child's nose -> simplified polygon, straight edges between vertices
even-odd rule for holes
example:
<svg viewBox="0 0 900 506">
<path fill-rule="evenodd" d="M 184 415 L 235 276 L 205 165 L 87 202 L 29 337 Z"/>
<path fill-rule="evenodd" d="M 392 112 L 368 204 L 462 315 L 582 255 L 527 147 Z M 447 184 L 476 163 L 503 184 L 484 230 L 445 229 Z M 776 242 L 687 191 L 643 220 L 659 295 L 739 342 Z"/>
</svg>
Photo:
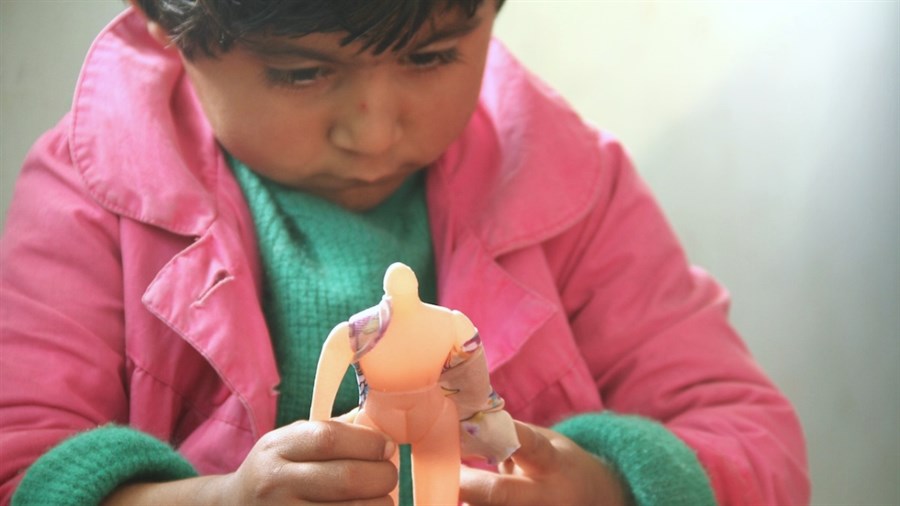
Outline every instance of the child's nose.
<svg viewBox="0 0 900 506">
<path fill-rule="evenodd" d="M 399 110 L 400 96 L 388 77 L 371 75 L 348 87 L 336 118 L 329 132 L 330 141 L 336 146 L 344 150 L 363 155 L 377 155 L 385 153 L 400 140 L 402 133 Z"/>
</svg>

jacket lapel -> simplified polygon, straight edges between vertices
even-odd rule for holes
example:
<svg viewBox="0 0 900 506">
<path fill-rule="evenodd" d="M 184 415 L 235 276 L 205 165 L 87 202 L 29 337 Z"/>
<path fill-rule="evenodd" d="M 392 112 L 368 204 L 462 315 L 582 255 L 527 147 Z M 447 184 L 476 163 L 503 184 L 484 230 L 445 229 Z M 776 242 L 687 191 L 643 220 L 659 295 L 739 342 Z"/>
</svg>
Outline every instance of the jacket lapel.
<svg viewBox="0 0 900 506">
<path fill-rule="evenodd" d="M 556 308 L 544 297 L 522 285 L 490 255 L 485 251 L 472 235 L 462 241 L 457 250 L 442 269 L 443 277 L 439 279 L 439 299 L 441 305 L 461 311 L 469 317 L 477 327 L 482 340 L 490 369 L 494 370 L 502 366 L 512 358 L 527 340 L 556 312 Z"/>
<path fill-rule="evenodd" d="M 145 27 L 145 18 L 130 8 L 105 29 L 90 48 L 75 92 L 70 140 L 72 159 L 93 199 L 114 213 L 183 236 L 196 237 L 195 242 L 170 260 L 145 290 L 142 300 L 147 309 L 173 329 L 205 357 L 248 411 L 252 430 L 257 437 L 274 426 L 278 375 L 264 319 L 251 294 L 258 293 L 256 266 L 247 261 L 255 255 L 241 239 L 250 223 L 249 215 L 236 217 L 219 207 L 235 203 L 222 201 L 223 196 L 240 195 L 175 51 L 165 49 L 151 39 Z"/>
<path fill-rule="evenodd" d="M 132 9 L 128 9 L 98 36 L 88 53 L 73 99 L 70 145 L 73 164 L 81 175 L 91 196 L 99 203 L 117 214 L 183 235 L 201 235 L 216 217 L 216 204 L 209 189 L 216 188 L 216 161 L 220 158 L 218 145 L 193 91 L 176 51 L 164 49 L 150 37 L 144 25 L 145 19 Z"/>
<path fill-rule="evenodd" d="M 204 356 L 245 406 L 251 415 L 252 430 L 257 438 L 275 424 L 275 389 L 279 379 L 263 315 L 258 306 L 248 307 L 247 295 L 255 292 L 254 278 L 240 248 L 239 239 L 234 231 L 217 221 L 203 236 L 165 265 L 147 289 L 142 299 L 146 307 L 178 333 Z"/>
<path fill-rule="evenodd" d="M 479 329 L 492 371 L 507 362 L 559 309 L 558 304 L 541 293 L 535 273 L 516 271 L 509 262 L 514 253 L 534 247 L 566 230 L 587 214 L 600 194 L 599 180 L 601 163 L 596 133 L 585 127 L 578 116 L 520 64 L 496 41 L 492 42 L 479 105 L 462 135 L 429 172 L 428 185 L 429 212 L 438 268 L 439 304 L 465 312 Z"/>
</svg>

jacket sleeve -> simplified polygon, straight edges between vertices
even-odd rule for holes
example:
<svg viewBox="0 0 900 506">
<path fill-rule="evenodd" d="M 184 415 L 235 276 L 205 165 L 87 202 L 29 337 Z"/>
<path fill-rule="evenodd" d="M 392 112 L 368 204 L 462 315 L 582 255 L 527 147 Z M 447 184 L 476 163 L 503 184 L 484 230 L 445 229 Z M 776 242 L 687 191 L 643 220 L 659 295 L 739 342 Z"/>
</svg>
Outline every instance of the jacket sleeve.
<svg viewBox="0 0 900 506">
<path fill-rule="evenodd" d="M 131 428 L 108 425 L 77 434 L 67 439 L 42 456 L 31 466 L 18 486 L 12 501 L 14 506 L 47 505 L 59 506 L 99 504 L 121 485 L 133 481 L 167 481 L 197 476 L 196 472 L 190 464 L 170 446 L 148 435 Z"/>
<path fill-rule="evenodd" d="M 125 382 L 123 302 L 117 218 L 99 207 L 85 194 L 84 185 L 70 161 L 66 133 L 69 120 L 65 119 L 36 143 L 24 164 L 8 214 L 0 250 L 0 434 L 0 503 L 7 503 L 23 473 L 38 457 L 69 435 L 111 422 L 128 423 L 128 405 Z"/>
<path fill-rule="evenodd" d="M 744 343 L 728 323 L 729 294 L 706 273 L 689 265 L 684 253 L 660 209 L 618 142 L 600 135 L 602 187 L 595 209 L 580 225 L 546 247 L 576 252 L 565 256 L 567 264 L 558 266 L 562 297 L 576 338 L 607 408 L 619 413 L 656 419 L 693 449 L 710 478 L 719 505 L 808 504 L 809 488 L 804 438 L 794 409 L 753 360 Z"/>
</svg>

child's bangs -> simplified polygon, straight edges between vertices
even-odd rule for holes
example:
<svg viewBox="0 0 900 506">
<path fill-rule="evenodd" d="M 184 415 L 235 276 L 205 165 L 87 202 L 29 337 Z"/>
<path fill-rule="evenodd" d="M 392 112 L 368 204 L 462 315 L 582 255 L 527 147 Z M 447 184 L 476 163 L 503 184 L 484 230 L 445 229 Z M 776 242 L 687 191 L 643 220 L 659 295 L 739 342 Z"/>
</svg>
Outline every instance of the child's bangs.
<svg viewBox="0 0 900 506">
<path fill-rule="evenodd" d="M 219 21 L 232 40 L 251 39 L 262 34 L 286 37 L 297 37 L 314 33 L 347 33 L 340 43 L 345 44 L 362 41 L 363 49 L 379 54 L 389 49 L 398 50 L 406 46 L 425 24 L 439 15 L 452 14 L 472 17 L 484 0 L 314 0 L 310 1 L 288 0 L 268 1 L 259 0 L 242 2 L 231 8 Z"/>
</svg>

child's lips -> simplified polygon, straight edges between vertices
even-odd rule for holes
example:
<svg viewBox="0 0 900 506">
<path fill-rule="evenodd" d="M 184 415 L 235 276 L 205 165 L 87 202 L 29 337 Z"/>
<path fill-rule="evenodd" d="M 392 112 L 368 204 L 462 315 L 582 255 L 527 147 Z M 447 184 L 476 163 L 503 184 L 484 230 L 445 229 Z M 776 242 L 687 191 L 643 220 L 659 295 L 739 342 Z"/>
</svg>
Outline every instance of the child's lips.
<svg viewBox="0 0 900 506">
<path fill-rule="evenodd" d="M 402 167 L 388 170 L 374 169 L 370 169 L 359 171 L 358 174 L 365 174 L 361 175 L 348 177 L 341 181 L 351 188 L 374 187 L 397 184 L 405 179 L 417 170 L 418 165 L 410 165 Z M 367 175 L 372 173 L 372 177 Z"/>
<path fill-rule="evenodd" d="M 348 180 L 349 187 L 371 187 L 388 185 L 399 181 L 406 177 L 406 173 L 402 175 L 395 175 L 372 179 L 368 179 L 356 178 Z"/>
</svg>

